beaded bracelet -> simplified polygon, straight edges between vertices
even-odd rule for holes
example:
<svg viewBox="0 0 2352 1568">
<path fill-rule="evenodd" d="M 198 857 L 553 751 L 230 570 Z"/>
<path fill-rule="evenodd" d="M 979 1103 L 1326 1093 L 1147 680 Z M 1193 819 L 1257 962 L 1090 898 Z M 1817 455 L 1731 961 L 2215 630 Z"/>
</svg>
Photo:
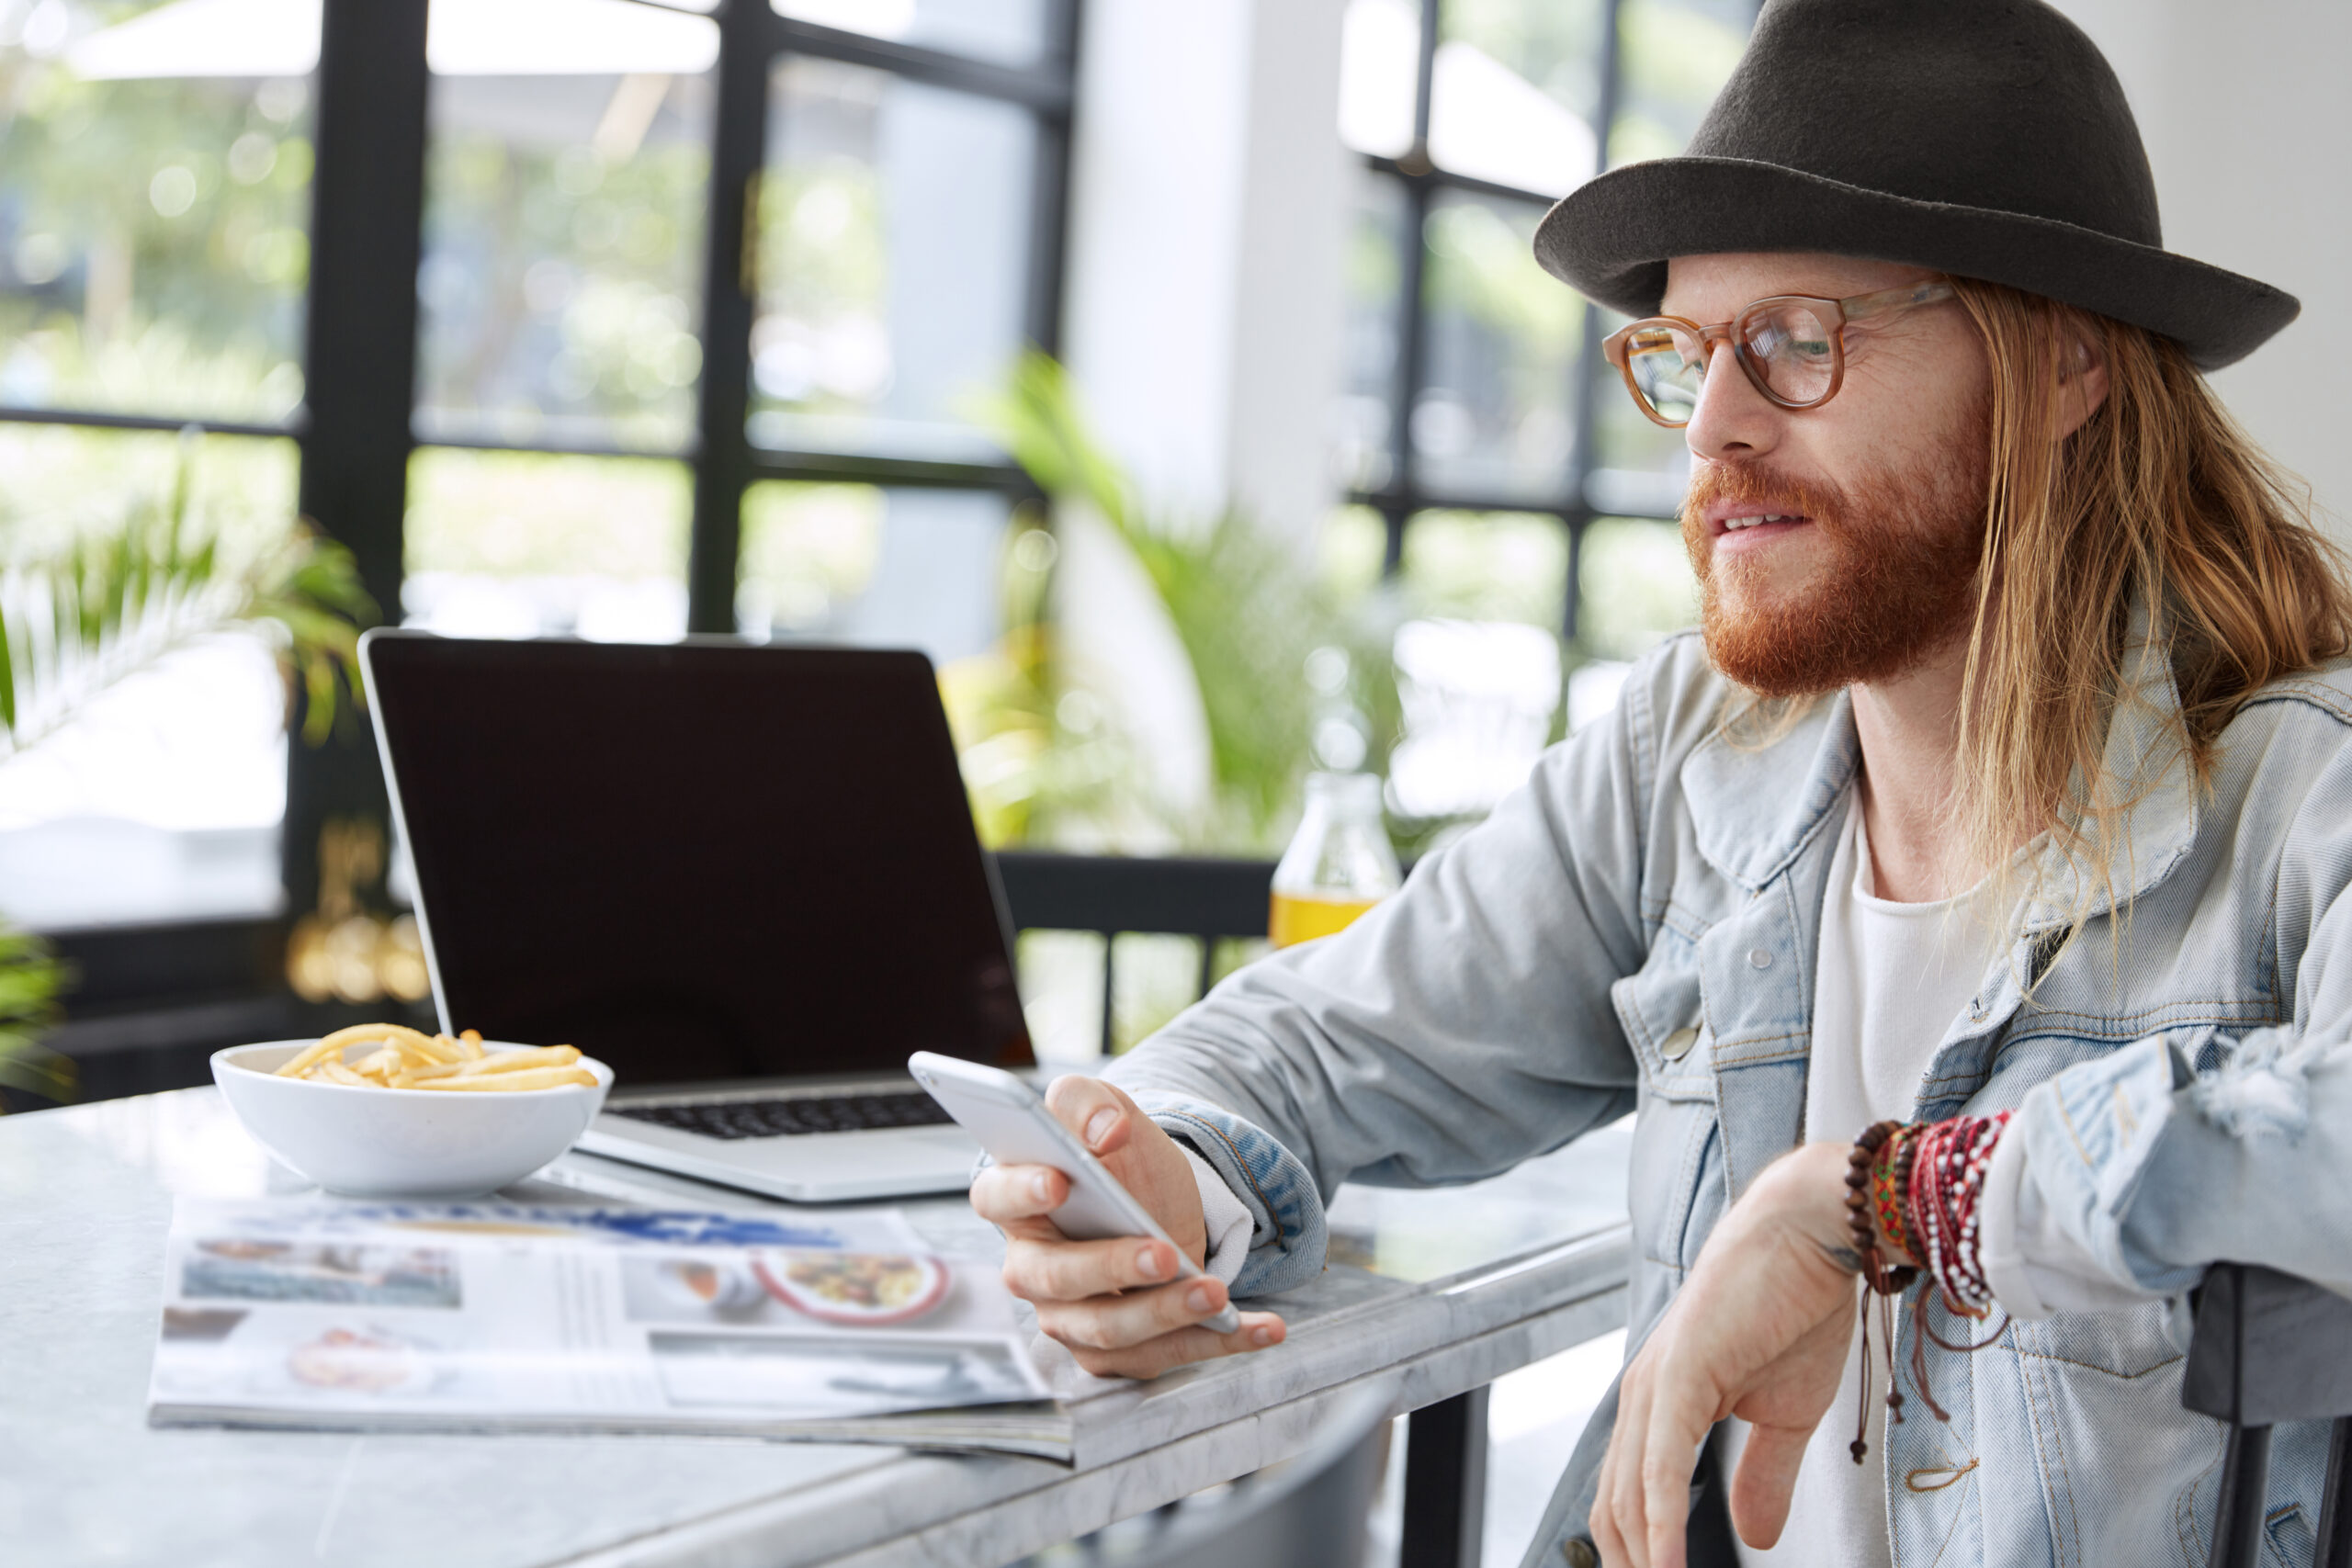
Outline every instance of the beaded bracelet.
<svg viewBox="0 0 2352 1568">
<path fill-rule="evenodd" d="M 1866 1286 L 1859 1303 L 1864 1361 L 1857 1433 L 1849 1450 L 1858 1466 L 1865 1457 L 1870 1387 L 1870 1302 L 1879 1296 L 1890 1386 L 1886 1398 L 1891 1424 L 1903 1421 L 1903 1394 L 1894 1388 L 1894 1325 L 1887 1299 L 1903 1292 L 1924 1273 L 1935 1285 L 1913 1302 L 1917 1330 L 1910 1359 L 1914 1382 L 1931 1413 L 1941 1422 L 1951 1418 L 1931 1394 L 1925 1355 L 1928 1342 L 1961 1354 L 1980 1350 L 2001 1337 L 1998 1331 L 1973 1343 L 1948 1341 L 1930 1327 L 1925 1307 L 1931 1294 L 1954 1314 L 1980 1320 L 1989 1315 L 1994 1298 L 1981 1261 L 1981 1201 L 1994 1151 L 2011 1116 L 2006 1110 L 1990 1117 L 1961 1117 L 1922 1126 L 1883 1121 L 1864 1129 L 1849 1156 L 1847 1206 L 1849 1225 Z M 1918 1262 L 1888 1264 L 1889 1256 Z"/>
<path fill-rule="evenodd" d="M 1886 1156 L 1907 1146 L 1912 1130 L 1900 1122 L 1886 1120 L 1864 1129 L 1849 1156 L 1847 1207 L 1849 1229 L 1866 1285 L 1880 1295 L 1900 1294 L 1917 1278 L 1917 1270 L 1905 1263 L 1888 1267 L 1882 1234 L 1893 1242 L 1903 1226 L 1901 1189 L 1896 1187 Z M 1903 1247 L 1899 1257 L 1911 1250 Z"/>
<path fill-rule="evenodd" d="M 1988 1315 L 1994 1297 L 1981 1263 L 1981 1199 L 1996 1145 L 2011 1115 L 2006 1111 L 1990 1117 L 1959 1117 L 1919 1129 L 1908 1179 L 1905 1182 L 1906 1218 L 1918 1244 L 1911 1248 L 1935 1280 L 1948 1311 L 1977 1320 Z"/>
<path fill-rule="evenodd" d="M 1861 1465 L 1867 1452 L 1867 1423 L 1871 1391 L 1870 1313 L 1873 1294 L 1880 1303 L 1883 1337 L 1887 1348 L 1889 1386 L 1886 1400 L 1891 1422 L 1901 1423 L 1904 1397 L 1894 1386 L 1893 1361 L 1894 1335 L 1891 1299 L 1908 1288 L 1918 1271 L 1906 1264 L 1889 1268 L 1881 1241 L 1879 1201 L 1882 1191 L 1891 1202 L 1897 1191 L 1892 1174 L 1879 1175 L 1880 1163 L 1891 1153 L 1899 1160 L 1909 1132 L 1903 1123 L 1887 1120 L 1865 1128 L 1849 1152 L 1846 1202 L 1849 1229 L 1866 1288 L 1860 1295 L 1858 1306 L 1862 1360 L 1856 1437 L 1849 1448 L 1855 1465 Z"/>
</svg>

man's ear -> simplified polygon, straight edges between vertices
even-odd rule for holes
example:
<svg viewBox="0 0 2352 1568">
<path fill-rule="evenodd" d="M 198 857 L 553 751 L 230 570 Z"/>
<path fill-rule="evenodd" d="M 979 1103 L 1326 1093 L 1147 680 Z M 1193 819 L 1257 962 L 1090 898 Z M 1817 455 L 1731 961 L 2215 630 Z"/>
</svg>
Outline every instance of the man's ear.
<svg viewBox="0 0 2352 1568">
<path fill-rule="evenodd" d="M 2087 340 L 2077 339 L 2063 354 L 2058 378 L 2056 408 L 2057 424 L 2056 438 L 2062 440 L 2072 434 L 2103 405 L 2109 389 L 2109 367 L 2101 346 Z"/>
</svg>

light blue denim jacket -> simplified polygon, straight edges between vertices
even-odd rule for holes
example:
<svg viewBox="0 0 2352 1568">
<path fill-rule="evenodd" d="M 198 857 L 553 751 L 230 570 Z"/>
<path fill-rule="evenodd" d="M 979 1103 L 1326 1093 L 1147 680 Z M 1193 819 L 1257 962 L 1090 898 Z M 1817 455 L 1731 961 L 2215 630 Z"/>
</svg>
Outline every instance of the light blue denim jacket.
<svg viewBox="0 0 2352 1568">
<path fill-rule="evenodd" d="M 2253 1261 L 2352 1289 L 2352 667 L 2336 665 L 2265 688 L 2229 725 L 2207 790 L 2163 739 L 2178 697 L 2157 647 L 2138 641 L 2105 754 L 2131 805 L 2128 844 L 2092 883 L 2083 932 L 2059 952 L 2075 882 L 2056 866 L 1964 1013 L 1951 1021 L 1917 1096 L 1919 1119 L 2013 1108 L 2032 1196 L 2141 1307 L 2016 1323 L 1979 1355 L 1926 1354 L 1949 1427 L 1920 1415 L 1889 1430 L 1889 1510 L 1897 1568 L 2204 1564 L 2224 1428 L 2179 1405 L 2187 1291 L 2216 1259 Z M 1638 1110 L 1632 1168 L 1631 1345 L 1654 1325 L 1729 1203 L 1802 1132 L 1821 906 L 1860 757 L 1849 703 L 1826 700 L 1771 745 L 1737 747 L 1719 728 L 1730 692 L 1687 635 L 1638 665 L 1613 716 L 1555 748 L 1484 825 L 1418 866 L 1405 891 L 1341 934 L 1245 968 L 1110 1071 L 1166 1126 L 1201 1152 L 1250 1207 L 1256 1229 L 1237 1293 L 1275 1293 L 1321 1269 L 1324 1199 L 1344 1180 L 1420 1185 L 1475 1181 Z M 2277 1562 L 2311 1562 L 2326 1430 L 2315 1423 L 2275 1434 L 2267 1529 Z M 1581 1533 L 1598 1443 L 1587 1443 L 1529 1560 L 1557 1562 L 1558 1537 Z"/>
</svg>

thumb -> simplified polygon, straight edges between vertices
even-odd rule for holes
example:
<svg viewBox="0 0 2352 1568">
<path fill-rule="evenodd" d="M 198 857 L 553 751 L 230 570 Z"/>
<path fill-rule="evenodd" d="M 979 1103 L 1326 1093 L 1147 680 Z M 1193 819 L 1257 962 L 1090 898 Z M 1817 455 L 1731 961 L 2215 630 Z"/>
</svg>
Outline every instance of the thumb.
<svg viewBox="0 0 2352 1568">
<path fill-rule="evenodd" d="M 1752 1548 L 1768 1549 L 1777 1542 L 1788 1518 L 1793 1487 L 1812 1431 L 1787 1426 L 1753 1426 L 1729 1491 L 1730 1514 L 1740 1539 Z"/>
<path fill-rule="evenodd" d="M 1049 1111 L 1097 1157 L 1112 1154 L 1125 1145 L 1133 1133 L 1133 1121 L 1142 1114 L 1124 1092 L 1102 1079 L 1065 1074 L 1049 1084 L 1045 1097 Z"/>
</svg>

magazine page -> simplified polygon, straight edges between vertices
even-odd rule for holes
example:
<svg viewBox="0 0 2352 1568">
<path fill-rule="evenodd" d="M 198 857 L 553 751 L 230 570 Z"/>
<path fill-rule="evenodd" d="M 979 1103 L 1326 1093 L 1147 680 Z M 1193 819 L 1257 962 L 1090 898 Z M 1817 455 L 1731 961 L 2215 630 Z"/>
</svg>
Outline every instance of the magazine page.
<svg viewBox="0 0 2352 1568">
<path fill-rule="evenodd" d="M 669 1430 L 923 1440 L 922 1425 L 874 1427 L 872 1417 L 1039 1401 L 1047 1396 L 996 1269 L 929 1253 L 895 1210 L 808 1220 L 752 1214 L 484 1204 L 300 1204 L 182 1200 L 167 1243 L 163 1325 L 151 1387 L 151 1419 L 315 1427 Z M 933 1420 L 941 1442 L 1006 1426 Z M 815 1428 L 864 1421 L 858 1433 Z"/>
</svg>

